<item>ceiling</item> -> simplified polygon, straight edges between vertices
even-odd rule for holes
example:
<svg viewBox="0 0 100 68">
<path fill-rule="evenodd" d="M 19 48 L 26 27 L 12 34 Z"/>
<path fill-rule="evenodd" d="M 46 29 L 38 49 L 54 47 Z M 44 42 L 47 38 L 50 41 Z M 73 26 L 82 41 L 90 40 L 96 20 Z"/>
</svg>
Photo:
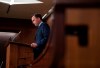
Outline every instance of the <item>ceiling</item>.
<svg viewBox="0 0 100 68">
<path fill-rule="evenodd" d="M 53 0 L 38 0 L 43 2 L 45 3 L 35 4 L 25 4 L 15 5 L 11 5 L 8 13 L 7 12 L 9 5 L 4 3 L 0 3 L 0 17 L 7 18 L 11 18 L 24 19 L 30 19 L 33 14 L 35 13 L 39 13 L 43 15 L 47 13 L 53 5 L 54 5 Z"/>
</svg>

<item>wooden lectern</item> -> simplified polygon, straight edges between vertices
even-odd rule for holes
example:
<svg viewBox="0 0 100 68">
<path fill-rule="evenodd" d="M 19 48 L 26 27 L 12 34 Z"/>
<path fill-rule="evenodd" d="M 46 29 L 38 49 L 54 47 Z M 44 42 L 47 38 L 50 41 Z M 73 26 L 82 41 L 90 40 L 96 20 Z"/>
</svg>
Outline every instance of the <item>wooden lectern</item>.
<svg viewBox="0 0 100 68">
<path fill-rule="evenodd" d="M 9 45 L 8 43 L 6 55 L 6 68 L 32 68 L 31 65 L 32 67 L 31 63 L 33 62 L 33 57 L 34 59 L 33 54 L 33 47 L 32 49 L 29 45 L 20 43 L 12 42 L 11 41 Z"/>
</svg>

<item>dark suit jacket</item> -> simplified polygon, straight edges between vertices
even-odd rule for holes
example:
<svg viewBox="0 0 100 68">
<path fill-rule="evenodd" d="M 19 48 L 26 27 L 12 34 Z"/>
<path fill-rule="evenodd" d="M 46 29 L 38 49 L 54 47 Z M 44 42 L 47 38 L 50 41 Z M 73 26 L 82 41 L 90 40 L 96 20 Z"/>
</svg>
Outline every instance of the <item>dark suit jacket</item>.
<svg viewBox="0 0 100 68">
<path fill-rule="evenodd" d="M 48 40 L 50 32 L 50 28 L 49 28 L 48 24 L 44 23 L 42 23 L 38 28 L 36 32 L 35 40 L 38 46 L 38 47 L 34 49 L 34 56 L 36 59 L 43 50 Z"/>
</svg>

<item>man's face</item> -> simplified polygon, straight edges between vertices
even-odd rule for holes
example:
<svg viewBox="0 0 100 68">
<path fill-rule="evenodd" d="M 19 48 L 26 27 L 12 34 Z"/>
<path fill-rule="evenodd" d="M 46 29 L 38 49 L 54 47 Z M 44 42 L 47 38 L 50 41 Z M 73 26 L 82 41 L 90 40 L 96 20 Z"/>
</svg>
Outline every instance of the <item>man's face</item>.
<svg viewBox="0 0 100 68">
<path fill-rule="evenodd" d="M 36 26 L 38 26 L 40 22 L 40 18 L 36 18 L 34 15 L 32 18 L 32 23 Z"/>
</svg>

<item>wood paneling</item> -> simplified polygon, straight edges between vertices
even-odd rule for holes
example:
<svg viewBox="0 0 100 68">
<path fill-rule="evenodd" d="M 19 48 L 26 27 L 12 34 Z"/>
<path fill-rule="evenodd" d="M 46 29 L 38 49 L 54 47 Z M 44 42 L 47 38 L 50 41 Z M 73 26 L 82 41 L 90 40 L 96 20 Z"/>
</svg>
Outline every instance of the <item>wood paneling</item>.
<svg viewBox="0 0 100 68">
<path fill-rule="evenodd" d="M 17 68 L 17 67 L 22 65 L 26 65 L 26 67 L 30 65 L 32 62 L 34 57 L 33 56 L 33 48 L 32 48 L 29 46 L 26 47 L 26 46 L 18 44 L 12 44 L 10 43 L 7 48 L 7 53 L 6 57 L 7 55 L 6 60 L 6 68 Z"/>
<path fill-rule="evenodd" d="M 7 48 L 6 63 L 6 68 L 17 68 L 18 55 L 18 51 L 17 53 L 18 50 L 18 47 L 15 45 L 11 45 L 9 44 Z"/>
<path fill-rule="evenodd" d="M 65 25 L 68 25 L 66 26 L 71 25 L 75 26 L 78 25 L 85 25 L 83 24 L 87 25 L 88 29 L 88 43 L 86 47 L 81 47 L 81 45 L 79 43 L 78 37 L 74 35 L 72 36 L 73 35 L 68 35 L 64 36 L 66 37 L 65 43 L 66 41 L 66 47 L 65 56 L 66 54 L 65 58 L 65 62 L 66 68 L 99 68 L 100 66 L 100 62 L 99 64 L 100 58 L 99 51 L 100 47 L 99 44 L 100 46 L 99 38 L 100 30 L 99 32 L 100 27 L 98 26 L 100 26 L 99 21 L 100 23 L 100 9 L 67 9 L 66 12 Z"/>
<path fill-rule="evenodd" d="M 21 31 L 19 38 L 16 40 L 15 41 L 26 43 L 30 43 L 29 44 L 33 42 L 34 40 L 35 32 L 36 28 L 34 26 L 31 21 L 31 18 L 30 20 L 28 19 L 20 19 L 6 18 L 0 18 L 0 30 L 9 31 Z"/>
</svg>

